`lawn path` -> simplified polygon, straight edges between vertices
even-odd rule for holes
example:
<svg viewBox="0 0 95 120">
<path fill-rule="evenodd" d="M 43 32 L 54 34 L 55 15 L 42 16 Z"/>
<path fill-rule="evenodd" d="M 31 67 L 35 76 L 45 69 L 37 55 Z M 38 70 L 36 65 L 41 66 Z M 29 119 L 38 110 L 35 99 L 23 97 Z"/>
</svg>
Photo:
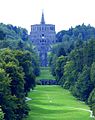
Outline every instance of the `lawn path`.
<svg viewBox="0 0 95 120">
<path fill-rule="evenodd" d="M 28 120 L 95 120 L 94 118 L 90 118 L 92 117 L 92 114 L 88 106 L 84 103 L 80 101 L 76 100 L 76 98 L 75 98 L 71 95 L 69 91 L 65 90 L 58 86 L 51 86 L 45 85 L 47 86 L 37 86 L 35 90 L 30 92 L 28 97 L 32 99 L 33 100 L 28 101 L 28 103 L 31 109 L 29 116 L 27 119 Z"/>
</svg>

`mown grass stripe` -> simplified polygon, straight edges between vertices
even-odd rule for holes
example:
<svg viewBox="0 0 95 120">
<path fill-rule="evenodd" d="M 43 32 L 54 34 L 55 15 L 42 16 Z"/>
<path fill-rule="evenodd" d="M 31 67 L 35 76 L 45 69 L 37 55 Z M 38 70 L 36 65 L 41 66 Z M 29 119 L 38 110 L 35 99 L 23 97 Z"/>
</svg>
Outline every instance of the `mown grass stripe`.
<svg viewBox="0 0 95 120">
<path fill-rule="evenodd" d="M 36 89 L 36 91 L 32 92 L 32 90 L 29 94 L 29 98 L 32 98 L 32 100 L 27 102 L 29 105 L 31 110 L 28 118 L 26 119 L 29 120 L 95 120 L 94 118 L 90 118 L 90 111 L 88 106 L 84 103 L 79 101 L 71 95 L 69 91 L 65 90 L 58 86 L 37 86 Z M 53 102 L 50 102 L 51 101 Z"/>
</svg>

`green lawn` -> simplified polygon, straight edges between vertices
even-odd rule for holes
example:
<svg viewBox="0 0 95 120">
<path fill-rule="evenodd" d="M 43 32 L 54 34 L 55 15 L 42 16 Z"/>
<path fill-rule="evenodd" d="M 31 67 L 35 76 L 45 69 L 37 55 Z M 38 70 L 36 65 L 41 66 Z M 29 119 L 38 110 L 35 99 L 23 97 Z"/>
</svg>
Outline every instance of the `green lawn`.
<svg viewBox="0 0 95 120">
<path fill-rule="evenodd" d="M 77 100 L 71 95 L 69 91 L 65 90 L 58 86 L 50 86 L 47 85 L 43 86 L 37 86 L 35 90 L 30 92 L 28 97 L 33 99 L 29 101 L 28 102 L 28 103 L 30 107 L 31 111 L 30 110 L 29 117 L 25 120 L 95 120 L 95 119 L 91 118 L 90 117 L 90 112 L 83 110 L 82 109 L 90 110 L 89 109 L 89 107 L 82 102 Z"/>
<path fill-rule="evenodd" d="M 37 80 L 45 79 L 48 80 L 55 80 L 55 79 L 50 72 L 50 68 L 48 67 L 41 67 L 41 74 L 38 78 L 37 76 Z"/>
</svg>

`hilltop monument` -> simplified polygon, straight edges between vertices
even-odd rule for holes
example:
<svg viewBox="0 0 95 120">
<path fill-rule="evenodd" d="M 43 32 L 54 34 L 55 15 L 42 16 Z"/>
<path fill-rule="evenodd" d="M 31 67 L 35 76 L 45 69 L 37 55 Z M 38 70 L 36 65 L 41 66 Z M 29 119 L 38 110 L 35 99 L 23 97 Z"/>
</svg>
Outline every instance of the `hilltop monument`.
<svg viewBox="0 0 95 120">
<path fill-rule="evenodd" d="M 44 16 L 44 12 L 42 12 L 41 20 L 40 24 L 37 24 L 31 25 L 30 40 L 31 38 L 32 43 L 35 47 L 38 53 L 40 60 L 40 66 L 48 66 L 48 62 L 47 57 L 48 52 L 51 50 L 51 45 L 55 43 L 56 43 L 56 38 L 55 25 L 51 24 L 46 24 L 45 21 Z"/>
</svg>

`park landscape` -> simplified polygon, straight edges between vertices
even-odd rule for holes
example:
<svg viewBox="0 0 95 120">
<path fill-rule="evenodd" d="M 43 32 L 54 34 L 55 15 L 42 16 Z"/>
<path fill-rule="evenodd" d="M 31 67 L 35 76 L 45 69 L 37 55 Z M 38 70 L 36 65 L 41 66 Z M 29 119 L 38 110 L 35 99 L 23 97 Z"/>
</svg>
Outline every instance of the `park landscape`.
<svg viewBox="0 0 95 120">
<path fill-rule="evenodd" d="M 57 38 L 59 41 L 53 46 L 51 51 L 48 57 L 48 66 L 43 66 L 45 67 L 40 66 L 39 56 L 37 54 L 33 49 L 33 46 L 30 40 L 26 29 L 25 29 L 11 25 L 6 25 L 1 23 L 0 39 L 0 61 L 1 59 L 0 68 L 0 107 L 1 105 L 0 114 L 0 120 L 20 120 L 24 119 L 29 120 L 82 120 L 95 120 L 95 110 L 95 38 L 92 39 L 93 33 L 95 30 L 95 28 L 93 27 L 82 25 L 76 26 L 76 28 L 71 29 L 67 31 L 62 31 L 57 34 Z M 41 80 L 45 81 L 45 85 L 41 83 Z M 77 37 L 74 36 L 74 32 L 77 33 Z M 84 39 L 83 39 L 82 33 L 85 33 Z M 87 39 L 87 31 L 89 35 Z M 90 30 L 93 32 L 89 33 L 89 31 Z"/>
<path fill-rule="evenodd" d="M 31 110 L 27 119 L 28 120 L 60 120 L 90 120 L 94 120 L 92 113 L 88 105 L 87 105 L 83 102 L 78 100 L 74 97 L 72 95 L 68 90 L 64 89 L 57 85 L 37 85 L 33 91 L 30 91 L 28 97 L 31 98 L 28 102 L 29 107 L 30 105 L 30 110 Z M 47 79 L 48 80 L 53 78 L 54 79 L 50 72 L 48 67 L 41 68 L 41 76 L 38 77 L 37 80 L 43 79 Z"/>
<path fill-rule="evenodd" d="M 0 22 L 0 120 L 58 120 L 94 120 L 95 118 L 95 63 L 95 28 L 89 25 L 87 26 L 83 24 L 70 29 L 66 31 L 62 30 L 56 34 L 57 39 L 56 44 L 53 44 L 51 51 L 47 52 L 48 57 L 48 61 L 42 60 L 43 65 L 47 66 L 41 66 L 39 57 L 34 49 L 35 47 L 29 38 L 28 31 L 24 28 L 18 27 L 11 25 L 7 25 Z"/>
</svg>

